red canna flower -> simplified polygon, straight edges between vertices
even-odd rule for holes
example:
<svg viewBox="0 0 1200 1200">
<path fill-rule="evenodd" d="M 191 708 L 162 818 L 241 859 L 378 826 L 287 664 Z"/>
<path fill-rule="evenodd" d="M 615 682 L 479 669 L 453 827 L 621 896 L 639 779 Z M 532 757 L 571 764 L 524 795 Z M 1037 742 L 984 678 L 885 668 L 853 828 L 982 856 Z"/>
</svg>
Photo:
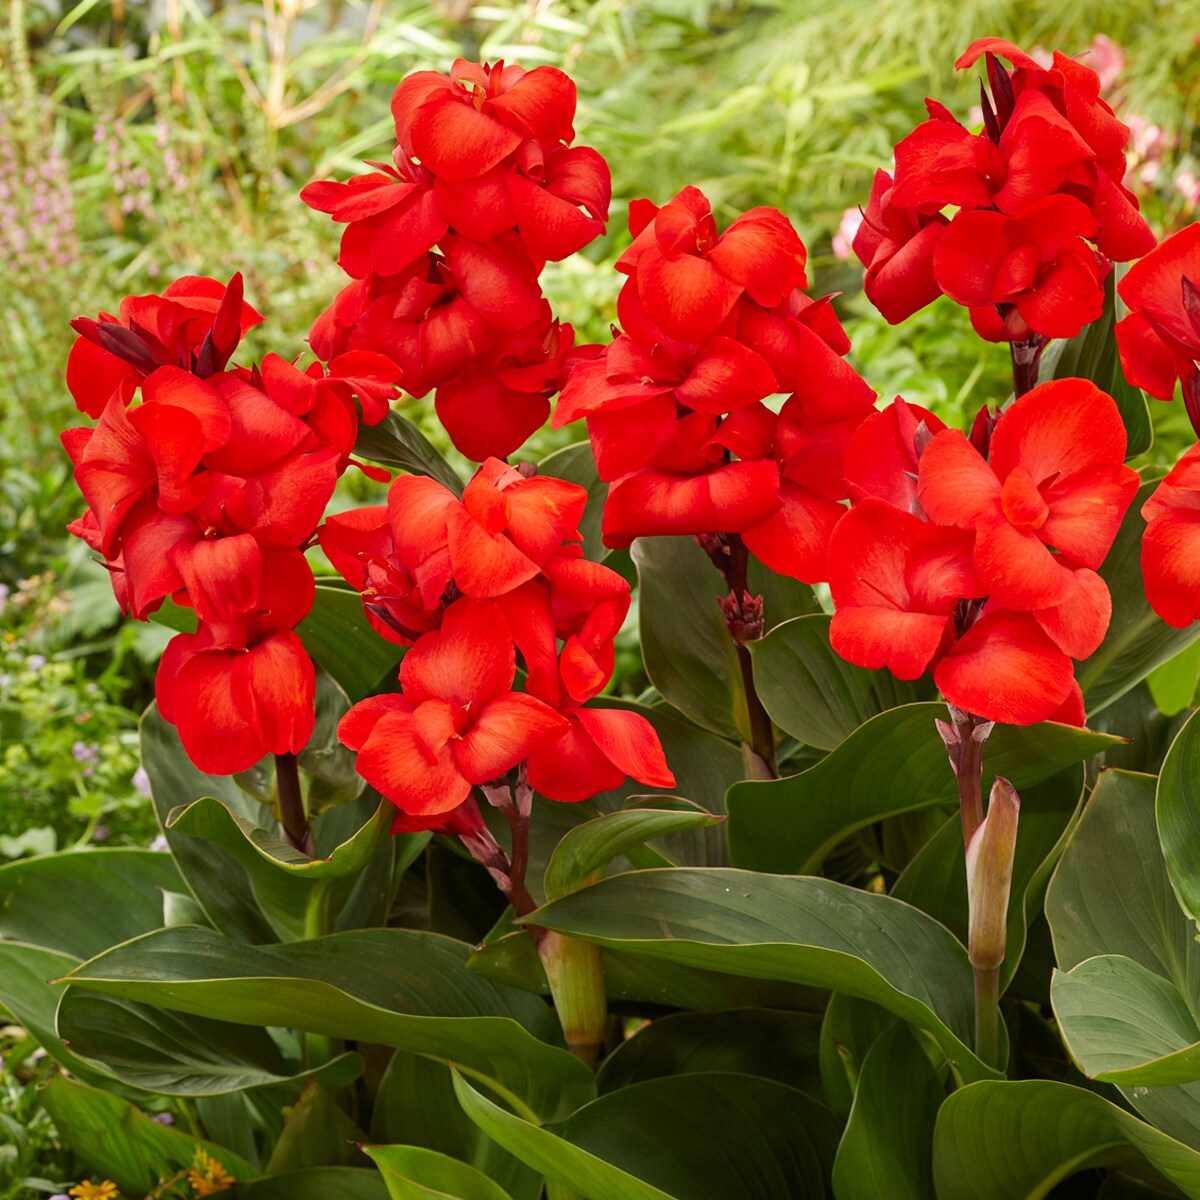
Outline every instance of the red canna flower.
<svg viewBox="0 0 1200 1200">
<path fill-rule="evenodd" d="M 244 333 L 263 319 L 243 298 L 242 276 L 238 272 L 227 285 L 206 277 L 184 276 L 167 286 L 162 295 L 130 296 L 122 301 L 117 318 L 103 312 L 96 321 L 80 317 L 71 323 L 80 335 L 72 346 L 67 362 L 66 383 L 80 411 L 97 420 L 114 393 L 127 405 L 143 378 L 163 366 L 178 366 L 204 377 L 224 368 Z"/>
<path fill-rule="evenodd" d="M 616 262 L 617 269 L 631 276 L 625 288 L 634 290 L 642 306 L 668 336 L 695 343 L 716 332 L 741 296 L 747 293 L 754 302 L 769 308 L 781 303 L 795 288 L 806 286 L 804 246 L 787 218 L 772 208 L 755 208 L 739 217 L 720 235 L 708 202 L 698 188 L 687 186 L 661 210 L 646 199 L 631 203 L 630 228 L 635 240 Z"/>
<path fill-rule="evenodd" d="M 1118 292 L 1131 312 L 1115 328 L 1123 371 L 1129 382 L 1166 402 L 1174 398 L 1176 379 L 1181 382 L 1189 414 L 1200 414 L 1200 224 L 1196 222 L 1173 235 L 1131 267 L 1118 284 Z"/>
<path fill-rule="evenodd" d="M 1061 605 L 1073 589 L 1073 568 L 1097 569 L 1108 550 L 1139 482 L 1135 471 L 1123 465 L 1126 442 L 1124 427 L 1114 401 L 1087 380 L 1069 379 L 1042 384 L 1016 401 L 1000 418 L 992 434 L 988 461 L 955 429 L 936 434 L 921 457 L 918 496 L 924 511 L 933 522 L 976 530 L 975 566 L 985 593 L 1001 606 L 1032 611 Z"/>
<path fill-rule="evenodd" d="M 1200 616 L 1200 446 L 1193 446 L 1183 455 L 1144 505 L 1141 512 L 1148 524 L 1143 538 L 1141 560 L 1146 595 L 1155 612 L 1167 623 L 1177 628 L 1185 628 Z"/>
<path fill-rule="evenodd" d="M 515 676 L 515 652 L 505 624 L 488 603 L 463 598 L 448 607 L 440 630 L 425 635 L 404 657 L 399 675 L 404 694 L 372 697 L 353 706 L 339 725 L 339 740 L 358 753 L 357 766 L 360 774 L 404 812 L 425 817 L 451 811 L 466 801 L 473 785 L 486 783 L 504 774 L 536 749 L 560 738 L 568 729 L 567 721 L 546 704 L 532 696 L 511 691 Z"/>
<path fill-rule="evenodd" d="M 241 612 L 230 612 L 225 620 L 201 623 L 196 634 L 180 634 L 171 640 L 159 665 L 155 689 L 162 717 L 176 726 L 186 753 L 197 768 L 209 774 L 230 774 L 245 770 L 268 754 L 298 753 L 307 743 L 315 722 L 313 665 L 293 629 L 311 609 L 315 582 L 301 551 L 263 538 L 258 540 L 259 559 L 247 583 L 253 597 L 243 600 Z"/>
</svg>

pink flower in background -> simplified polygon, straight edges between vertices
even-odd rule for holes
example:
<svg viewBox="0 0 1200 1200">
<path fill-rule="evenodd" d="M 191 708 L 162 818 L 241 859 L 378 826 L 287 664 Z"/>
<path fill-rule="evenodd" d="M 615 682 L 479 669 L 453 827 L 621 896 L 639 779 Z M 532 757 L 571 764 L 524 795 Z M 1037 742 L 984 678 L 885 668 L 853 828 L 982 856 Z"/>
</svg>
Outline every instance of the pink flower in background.
<svg viewBox="0 0 1200 1200">
<path fill-rule="evenodd" d="M 1124 68 L 1125 58 L 1122 48 L 1104 34 L 1096 34 L 1088 51 L 1082 56 L 1084 63 L 1098 73 L 1101 93 L 1106 93 L 1112 90 Z"/>
<path fill-rule="evenodd" d="M 863 221 L 863 213 L 859 207 L 855 206 L 844 210 L 838 230 L 832 240 L 832 251 L 836 259 L 844 261 L 849 259 L 853 256 L 852 243 L 854 237 Z"/>
</svg>

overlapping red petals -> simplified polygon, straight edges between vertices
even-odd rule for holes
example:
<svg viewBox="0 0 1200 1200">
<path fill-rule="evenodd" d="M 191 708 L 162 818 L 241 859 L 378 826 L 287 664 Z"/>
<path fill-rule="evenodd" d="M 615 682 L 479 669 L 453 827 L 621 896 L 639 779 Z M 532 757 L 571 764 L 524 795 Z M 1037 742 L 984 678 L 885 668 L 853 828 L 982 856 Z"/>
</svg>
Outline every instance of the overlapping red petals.
<svg viewBox="0 0 1200 1200">
<path fill-rule="evenodd" d="M 1126 433 L 1114 401 L 1086 380 L 1069 379 L 1042 384 L 1015 402 L 994 424 L 986 456 L 958 430 L 937 429 L 901 401 L 865 423 L 847 458 L 856 501 L 835 528 L 830 545 L 830 585 L 836 608 L 831 630 L 832 645 L 848 660 L 866 668 L 887 667 L 903 679 L 915 679 L 929 669 L 948 702 L 986 719 L 1017 724 L 1067 718 L 1083 721 L 1070 659 L 1084 659 L 1099 647 L 1112 613 L 1107 587 L 1097 573 L 1138 486 L 1138 475 L 1124 464 Z"/>
<path fill-rule="evenodd" d="M 1101 313 L 1104 280 L 1112 261 L 1127 261 L 1151 251 L 1156 240 L 1138 210 L 1137 198 L 1123 185 L 1129 132 L 1099 95 L 1099 78 L 1092 69 L 1056 51 L 1049 69 L 1000 38 L 978 39 L 955 64 L 961 70 L 986 56 L 991 92 L 983 91 L 984 130 L 973 135 L 941 103 L 926 101 L 930 118 L 895 146 L 895 175 L 879 170 L 853 248 L 866 269 L 865 292 L 890 323 L 899 323 L 943 293 L 970 309 L 975 330 L 990 341 L 1015 341 L 1072 336 Z"/>
<path fill-rule="evenodd" d="M 549 399 L 561 385 L 574 331 L 556 320 L 541 293 L 539 276 L 545 263 L 568 257 L 604 232 L 612 190 L 607 163 L 594 149 L 572 146 L 575 84 L 556 68 L 477 64 L 458 59 L 448 76 L 426 71 L 409 76 L 397 89 L 392 104 L 397 139 L 392 164 L 371 164 L 377 171 L 342 182 L 317 182 L 303 189 L 302 200 L 345 226 L 339 262 L 353 279 L 311 328 L 310 344 L 323 360 L 350 350 L 378 350 L 400 366 L 402 388 L 417 398 L 435 389 L 436 410 L 458 450 L 475 461 L 512 454 L 549 415 Z"/>
</svg>

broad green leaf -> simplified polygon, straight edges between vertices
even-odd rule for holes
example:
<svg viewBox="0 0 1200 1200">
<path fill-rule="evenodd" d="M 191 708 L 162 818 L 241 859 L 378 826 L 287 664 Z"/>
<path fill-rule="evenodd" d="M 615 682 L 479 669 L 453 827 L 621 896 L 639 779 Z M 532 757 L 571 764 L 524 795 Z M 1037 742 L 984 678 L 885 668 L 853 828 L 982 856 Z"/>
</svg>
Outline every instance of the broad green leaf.
<svg viewBox="0 0 1200 1200">
<path fill-rule="evenodd" d="M 1174 740 L 1163 764 L 1158 783 L 1156 806 L 1158 831 L 1168 874 L 1175 892 L 1185 912 L 1195 921 L 1200 921 L 1200 812 L 1196 811 L 1200 802 L 1200 718 L 1194 713 Z"/>
<path fill-rule="evenodd" d="M 879 1037 L 899 1023 L 897 1016 L 878 1005 L 849 995 L 834 993 L 830 998 L 822 1020 L 819 1050 L 819 1067 L 824 1095 L 832 1112 L 839 1117 L 848 1117 L 866 1056 Z"/>
<path fill-rule="evenodd" d="M 335 1102 L 331 1094 L 314 1081 L 309 1081 L 288 1114 L 282 1133 L 276 1142 L 265 1170 L 268 1175 L 332 1166 L 353 1166 L 361 1161 L 357 1146 L 363 1139 L 363 1135 L 354 1122 Z"/>
<path fill-rule="evenodd" d="M 72 1052 L 126 1084 L 154 1092 L 190 1096 L 215 1095 L 315 1076 L 333 1086 L 342 1086 L 361 1074 L 363 1063 L 357 1054 L 343 1055 L 313 1071 L 290 1071 L 274 1041 L 263 1028 L 178 1014 L 115 996 L 97 994 L 70 986 L 60 1000 L 57 1016 L 57 1033 Z M 77 965 L 73 962 L 60 975 Z"/>
<path fill-rule="evenodd" d="M 264 819 L 263 806 L 249 797 L 228 777 L 210 776 L 199 771 L 186 756 L 174 727 L 162 719 L 154 702 L 145 710 L 140 725 L 141 761 L 149 777 L 155 810 L 179 872 L 213 928 L 246 942 L 272 942 L 277 937 L 257 903 L 245 871 L 230 854 L 218 846 L 166 828 L 167 815 L 178 806 L 211 795 L 243 819 L 259 825 Z M 89 951 L 97 954 L 102 946 Z"/>
<path fill-rule="evenodd" d="M 649 680 L 670 704 L 701 726 L 724 737 L 740 741 L 748 737 L 748 716 L 737 653 L 717 601 L 726 591 L 724 581 L 694 539 L 681 537 L 637 538 L 631 552 L 638 570 L 640 623 L 643 656 Z M 748 577 L 750 593 L 763 595 L 765 630 L 796 616 L 816 611 L 811 588 L 768 571 L 752 560 Z"/>
<path fill-rule="evenodd" d="M 450 1061 L 493 1087 L 514 1105 L 545 1117 L 582 1101 L 592 1089 L 591 1074 L 576 1058 L 541 1039 L 557 1036 L 553 1015 L 537 997 L 498 987 L 464 968 L 470 948 L 438 935 L 393 929 L 362 931 L 276 946 L 244 946 L 206 930 L 173 927 L 123 945 L 78 967 L 69 980 L 93 990 L 196 1015 L 254 1025 L 280 1025 L 357 1041 L 374 1042 Z"/>
<path fill-rule="evenodd" d="M 312 859 L 209 796 L 173 810 L 167 817 L 166 828 L 221 847 L 244 868 L 262 910 L 279 936 L 292 941 L 319 932 L 322 912 L 326 920 L 336 915 L 357 879 L 375 853 L 390 823 L 394 806 L 381 799 L 373 815 L 351 838 L 332 850 L 328 857 Z"/>
<path fill-rule="evenodd" d="M 1180 909 L 1169 882 L 1155 823 L 1155 779 L 1151 776 L 1109 769 L 1103 773 L 1067 845 L 1048 889 L 1045 906 L 1059 967 L 1066 971 L 1095 956 L 1113 954 L 1128 957 L 1152 972 L 1173 982 L 1182 995 L 1200 995 L 1200 948 L 1194 940 L 1194 928 Z"/>
<path fill-rule="evenodd" d="M 876 1002 L 930 1034 L 965 1079 L 987 1078 L 994 1074 L 968 1049 L 973 1019 L 972 977 L 963 946 L 940 924 L 901 901 L 818 878 L 770 876 L 733 869 L 677 869 L 639 871 L 605 879 L 542 907 L 526 920 L 612 948 L 695 967 L 826 988 Z"/>
<path fill-rule="evenodd" d="M 1154 669 L 1147 677 L 1147 684 L 1156 705 L 1166 716 L 1174 716 L 1192 705 L 1200 680 L 1200 642 L 1194 642 L 1181 652 Z"/>
<path fill-rule="evenodd" d="M 162 890 L 179 890 L 183 884 L 169 855 L 158 852 L 128 848 L 78 850 L 13 861 L 0 867 L 0 937 L 56 950 L 85 959 L 115 944 L 163 925 Z"/>
<path fill-rule="evenodd" d="M 1052 1004 L 1064 1039 L 1075 1061 L 1089 1077 L 1117 1084 L 1154 1086 L 1182 1084 L 1200 1079 L 1200 1028 L 1185 998 L 1171 982 L 1122 955 L 1106 955 L 1086 960 L 1069 972 L 1055 971 L 1051 989 Z"/>
<path fill-rule="evenodd" d="M 547 899 L 553 900 L 585 884 L 591 876 L 607 867 L 614 859 L 653 839 L 664 835 L 718 824 L 723 818 L 703 811 L 689 810 L 632 809 L 601 816 L 572 829 L 560 841 L 546 869 L 544 887 Z"/>
<path fill-rule="evenodd" d="M 724 591 L 723 580 L 694 539 L 679 537 L 637 538 L 631 551 L 638 570 L 641 643 L 646 672 L 655 688 L 668 702 L 694 722 L 719 735 L 739 741 L 747 737 L 748 722 L 737 654 L 716 600 Z"/>
<path fill-rule="evenodd" d="M 53 1119 L 60 1138 L 90 1170 L 115 1182 L 123 1192 L 144 1196 L 159 1181 L 190 1165 L 198 1144 L 237 1180 L 251 1179 L 255 1173 L 249 1165 L 228 1150 L 153 1121 L 127 1100 L 58 1075 L 40 1093 L 40 1102 Z"/>
<path fill-rule="evenodd" d="M 6 1011 L 19 1024 L 29 1031 L 45 1050 L 72 1073 L 88 1082 L 99 1084 L 107 1082 L 107 1073 L 96 1070 L 63 1045 L 55 1029 L 55 1012 L 64 987 L 50 983 L 78 965 L 78 958 L 61 952 L 0 938 L 0 1010 Z"/>
<path fill-rule="evenodd" d="M 542 1177 L 497 1145 L 466 1116 L 454 1092 L 451 1069 L 446 1063 L 396 1050 L 376 1090 L 369 1133 L 371 1141 L 379 1143 L 402 1143 L 409 1148 L 418 1147 L 467 1165 L 491 1179 L 514 1200 L 540 1200 Z"/>
<path fill-rule="evenodd" d="M 660 959 L 649 962 L 644 956 L 606 949 L 602 953 L 606 993 L 610 1001 L 709 1011 L 758 1006 L 792 1010 L 817 1011 L 824 1003 L 826 993 L 767 980 L 740 977 L 713 971 L 697 969 Z M 549 996 L 549 986 L 535 948 L 523 930 L 488 941 L 471 956 L 469 966 L 494 982 Z"/>
<path fill-rule="evenodd" d="M 297 627 L 296 631 L 313 660 L 333 677 L 353 703 L 377 690 L 379 684 L 394 675 L 400 656 L 399 649 L 379 636 L 368 624 L 359 593 L 343 587 L 319 582 L 311 612 Z"/>
<path fill-rule="evenodd" d="M 1100 570 L 1112 596 L 1113 613 L 1104 641 L 1096 652 L 1077 667 L 1077 679 L 1084 692 L 1087 711 L 1093 715 L 1148 676 L 1157 666 L 1170 660 L 1200 637 L 1200 621 L 1184 629 L 1174 629 L 1156 615 L 1146 600 L 1140 562 L 1142 540 L 1146 525 L 1139 512 L 1160 481 L 1155 480 L 1143 484 L 1133 499 L 1114 542 Z"/>
<path fill-rule="evenodd" d="M 1007 917 L 1005 958 L 1002 970 L 1002 987 L 1006 987 L 1020 964 L 1029 925 L 1040 911 L 1047 884 L 1063 850 L 1084 790 L 1084 769 L 1078 765 L 1044 782 L 1020 791 L 1020 812 Z M 913 905 L 944 923 L 965 944 L 968 934 L 967 917 L 968 907 L 961 818 L 955 813 L 906 868 L 890 891 L 892 895 Z"/>
<path fill-rule="evenodd" d="M 850 833 L 885 817 L 929 806 L 957 803 L 957 786 L 934 722 L 945 715 L 944 705 L 928 703 L 905 705 L 872 718 L 814 766 L 797 775 L 771 781 L 748 781 L 733 785 L 728 796 L 730 857 L 734 865 L 778 873 L 807 873 L 817 870 L 830 850 Z M 1029 727 L 997 726 L 988 741 L 984 757 L 985 794 L 996 774 L 1009 778 L 1019 791 L 1119 742 L 1119 738 L 1048 722 Z"/>
<path fill-rule="evenodd" d="M 597 1076 L 600 1093 L 608 1093 L 647 1079 L 702 1072 L 724 1072 L 772 1079 L 818 1097 L 822 1094 L 817 1059 L 822 1018 L 818 1014 L 760 1009 L 737 1009 L 721 1011 L 672 1013 L 652 1021 L 621 1043 L 604 1061 Z"/>
<path fill-rule="evenodd" d="M 458 1200 L 512 1200 L 508 1192 L 472 1166 L 426 1148 L 404 1145 L 363 1146 L 363 1151 L 374 1160 L 385 1180 L 391 1200 L 442 1200 L 452 1197 Z"/>
<path fill-rule="evenodd" d="M 583 537 L 583 550 L 586 558 L 600 562 L 608 552 L 602 541 L 601 526 L 603 508 L 609 486 L 599 479 L 590 443 L 585 440 L 562 448 L 552 453 L 539 463 L 539 473 L 568 481 L 584 488 L 588 494 L 586 509 L 578 528 Z"/>
<path fill-rule="evenodd" d="M 725 1073 L 698 1073 L 639 1082 L 599 1098 L 556 1125 L 539 1128 L 501 1111 L 460 1077 L 455 1080 L 458 1097 L 471 1117 L 495 1139 L 550 1178 L 577 1191 L 588 1200 L 774 1200 L 784 1196 L 799 1200 L 829 1196 L 828 1181 L 836 1139 L 836 1126 L 826 1110 L 802 1092 L 763 1078 Z"/>
<path fill-rule="evenodd" d="M 318 1167 L 259 1178 L 239 1185 L 237 1191 L 238 1200 L 389 1200 L 389 1194 L 384 1180 L 376 1170 L 345 1167 Z"/>
<path fill-rule="evenodd" d="M 360 422 L 354 453 L 365 459 L 401 469 L 408 472 L 431 477 L 450 489 L 457 495 L 462 493 L 463 483 L 455 471 L 414 424 L 395 411 L 390 411 L 381 423 L 370 425 Z"/>
<path fill-rule="evenodd" d="M 758 641 L 750 643 L 756 690 L 775 724 L 802 743 L 831 750 L 869 719 L 883 711 L 916 701 L 932 698 L 932 688 L 900 681 L 887 671 L 869 671 L 846 662 L 833 650 L 829 640 L 830 615 L 816 614 L 787 620 Z"/>
<path fill-rule="evenodd" d="M 1059 967 L 1067 972 L 1098 956 L 1122 956 L 1160 979 L 1188 1001 L 1200 993 L 1200 948 L 1194 940 L 1194 927 L 1180 908 L 1169 881 L 1154 821 L 1154 777 L 1110 770 L 1103 773 L 1054 875 L 1045 904 Z M 1160 1129 L 1191 1144 L 1200 1144 L 1200 1083 L 1150 1087 L 1119 1084 L 1123 1095 L 1136 1110 Z M 1162 1053 L 1178 1052 L 1197 1039 L 1181 1035 L 1183 1040 L 1161 1040 Z M 1119 1000 L 1110 998 L 1109 1008 Z"/>
<path fill-rule="evenodd" d="M 1200 1154 L 1092 1092 L 1052 1080 L 982 1081 L 957 1090 L 942 1104 L 935 1127 L 933 1165 L 938 1200 L 1043 1200 L 1057 1184 L 1088 1168 L 1102 1166 L 1151 1167 L 1189 1196 L 1200 1195 Z"/>
<path fill-rule="evenodd" d="M 930 1158 L 936 1114 L 945 1092 L 928 1057 L 907 1027 L 899 1023 L 883 1033 L 870 1048 L 863 1063 L 849 1118 L 837 1150 L 832 1179 L 837 1196 L 858 1200 L 933 1200 L 934 1193 Z"/>
</svg>

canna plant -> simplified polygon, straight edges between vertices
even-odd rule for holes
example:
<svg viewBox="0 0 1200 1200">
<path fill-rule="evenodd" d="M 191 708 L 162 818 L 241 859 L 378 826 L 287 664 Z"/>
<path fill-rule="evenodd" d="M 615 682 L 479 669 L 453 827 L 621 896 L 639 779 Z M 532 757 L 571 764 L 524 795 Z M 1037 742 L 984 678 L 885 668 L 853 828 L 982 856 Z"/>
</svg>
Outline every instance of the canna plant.
<svg viewBox="0 0 1200 1200">
<path fill-rule="evenodd" d="M 301 199 L 343 226 L 339 263 L 351 279 L 310 331 L 310 355 L 243 361 L 240 340 L 259 320 L 240 281 L 190 277 L 75 325 L 67 385 L 88 424 L 63 433 L 87 511 L 71 526 L 107 569 L 124 611 L 174 627 L 140 739 L 167 850 L 70 851 L 0 867 L 0 1002 L 63 1067 L 41 1096 L 63 1139 L 92 1173 L 80 1195 L 611 1200 L 940 1197 L 1200 1195 L 1200 976 L 1195 617 L 1200 611 L 1200 528 L 1191 450 L 1161 482 L 1126 465 L 1147 443 L 1146 391 L 1169 402 L 1178 379 L 1194 422 L 1200 340 L 1194 228 L 1157 245 L 1122 181 L 1127 130 L 1100 98 L 1095 71 L 1059 53 L 1048 63 L 984 38 L 958 64 L 987 64 L 980 133 L 936 103 L 876 179 L 856 241 L 871 301 L 898 323 L 942 293 L 967 306 L 980 337 L 1010 345 L 1014 390 L 960 431 L 899 397 L 884 407 L 856 369 L 831 297 L 809 295 L 804 245 L 783 213 L 760 207 L 721 222 L 698 187 L 632 205 L 612 342 L 578 347 L 540 289 L 543 266 L 581 251 L 607 228 L 611 187 L 602 155 L 574 143 L 575 86 L 557 68 L 459 62 L 400 82 L 392 160 L 346 182 L 312 182 Z M 635 699 L 615 692 L 616 645 L 635 599 L 647 689 Z M 585 421 L 586 437 L 534 464 L 520 456 L 554 399 L 553 426 Z M 429 393 L 467 479 L 401 413 Z M 334 496 L 351 466 L 379 485 L 379 504 L 347 509 Z"/>
</svg>

